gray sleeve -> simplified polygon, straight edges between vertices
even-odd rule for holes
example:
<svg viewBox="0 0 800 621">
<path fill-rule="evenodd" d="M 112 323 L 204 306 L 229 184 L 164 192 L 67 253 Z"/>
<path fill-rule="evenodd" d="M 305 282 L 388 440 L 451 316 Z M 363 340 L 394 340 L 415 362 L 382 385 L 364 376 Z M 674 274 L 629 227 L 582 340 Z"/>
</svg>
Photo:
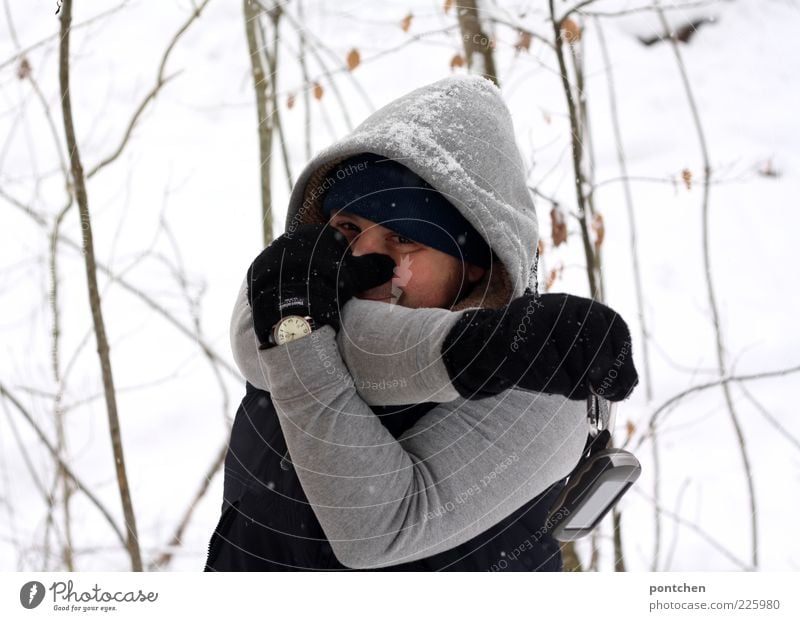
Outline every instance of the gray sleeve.
<svg viewBox="0 0 800 621">
<path fill-rule="evenodd" d="M 272 390 L 272 397 L 293 463 L 304 490 L 340 562 L 349 567 L 365 569 L 408 562 L 451 549 L 485 531 L 570 472 L 579 459 L 588 433 L 584 403 L 549 394 L 510 390 L 492 399 L 469 401 L 460 398 L 435 407 L 396 441 L 357 393 L 337 348 L 334 330 L 327 325 L 308 336 L 261 353 Z"/>
<path fill-rule="evenodd" d="M 458 321 L 461 314 L 438 308 L 411 309 L 376 301 L 351 299 L 342 307 L 341 328 L 336 338 L 344 361 L 352 376 L 354 388 L 368 405 L 398 405 L 421 402 L 448 402 L 460 397 L 452 384 L 440 354 L 442 342 L 453 325 Z M 235 303 L 230 330 L 231 345 L 235 362 L 247 381 L 257 388 L 271 392 L 268 376 L 259 356 L 258 343 L 253 327 L 252 316 L 247 297 L 246 282 L 243 282 Z"/>
</svg>

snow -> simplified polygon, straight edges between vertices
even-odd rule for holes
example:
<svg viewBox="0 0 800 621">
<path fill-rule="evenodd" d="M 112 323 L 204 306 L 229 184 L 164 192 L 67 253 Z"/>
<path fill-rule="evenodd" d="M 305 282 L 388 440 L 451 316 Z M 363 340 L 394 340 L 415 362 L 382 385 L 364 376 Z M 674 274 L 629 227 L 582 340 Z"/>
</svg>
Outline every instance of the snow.
<svg viewBox="0 0 800 621">
<path fill-rule="evenodd" d="M 88 182 L 97 257 L 191 327 L 192 314 L 169 267 L 156 257 L 134 262 L 147 248 L 178 263 L 172 243 L 158 225 L 163 216 L 176 241 L 191 293 L 202 292 L 201 319 L 205 340 L 231 365 L 227 322 L 245 270 L 261 246 L 256 116 L 239 3 L 212 3 L 175 47 L 165 73 L 177 73 L 145 112 L 121 158 Z M 698 103 L 714 170 L 709 219 L 711 261 L 730 371 L 741 376 L 797 366 L 800 334 L 796 327 L 799 211 L 800 163 L 798 4 L 792 2 L 740 0 L 668 15 L 671 23 L 710 13 L 717 18 L 681 49 Z M 652 412 L 674 394 L 715 377 L 716 356 L 703 268 L 701 226 L 702 165 L 697 139 L 670 46 L 641 47 L 634 36 L 658 31 L 652 14 L 639 13 L 602 22 L 613 67 L 627 165 L 632 178 L 676 178 L 676 183 L 632 182 L 655 398 L 647 404 L 642 386 L 617 412 L 620 439 L 630 421 L 641 435 Z M 227 435 L 227 426 L 244 391 L 239 379 L 221 370 L 230 401 L 227 409 L 217 378 L 197 346 L 136 297 L 103 276 L 101 283 L 129 477 L 145 559 L 153 558 L 165 545 Z M 191 11 L 189 2 L 135 3 L 73 34 L 73 107 L 82 157 L 87 170 L 114 150 L 133 111 L 153 84 L 163 50 Z M 749 559 L 749 513 L 739 451 L 720 388 L 690 394 L 664 416 L 660 442 L 660 492 L 664 509 L 681 515 L 746 563 Z M 0 197 L 0 298 L 3 310 L 0 378 L 54 439 L 51 400 L 38 394 L 56 391 L 50 368 L 47 238 L 33 220 Z M 753 465 L 758 500 L 761 569 L 797 570 L 800 543 L 781 527 L 800 509 L 798 451 L 761 415 L 761 406 L 798 438 L 800 425 L 794 411 L 797 374 L 730 385 Z M 498 25 L 497 70 L 533 186 L 574 212 L 574 187 L 564 95 L 552 55 L 534 40 L 530 53 L 513 53 L 514 31 Z M 91 327 L 82 255 L 64 248 L 59 262 L 63 368 L 78 349 L 67 386 L 69 464 L 121 521 L 95 344 L 86 338 Z M 0 190 L 53 216 L 66 200 L 53 136 L 29 83 L 17 80 L 15 63 L 0 69 Z M 6 400 L 0 422 L 0 570 L 40 569 L 46 510 L 14 437 L 18 433 L 42 482 L 50 485 L 52 464 L 24 420 Z M 342 60 L 353 46 L 364 59 L 453 21 L 423 0 L 387 5 L 346 0 L 306 6 L 306 22 Z M 376 108 L 446 74 L 460 43 L 456 30 L 402 48 L 354 70 L 363 94 L 346 75 L 336 74 L 349 116 L 357 124 Z M 604 263 L 607 300 L 630 324 L 640 377 L 643 369 L 624 194 L 620 183 L 605 183 L 594 197 L 605 221 Z M 591 21 L 583 36 L 597 181 L 619 177 L 604 68 Z M 653 548 L 653 461 L 649 443 L 637 450 L 644 475 L 622 504 L 626 558 L 629 570 L 648 570 Z M 83 496 L 76 494 L 72 507 L 79 570 L 115 570 L 129 567 L 110 528 Z M 735 570 L 739 567 L 694 530 L 663 517 L 662 570 Z M 208 539 L 219 516 L 222 478 L 217 474 L 194 516 L 170 569 L 192 571 L 202 568 Z M 295 33 L 286 36 L 279 99 L 295 177 L 304 165 L 302 96 L 289 111 L 283 103 L 289 93 L 300 94 L 301 73 L 290 52 L 298 43 Z M 540 280 L 563 261 L 564 270 L 555 290 L 587 295 L 579 239 L 571 235 L 567 244 L 544 252 Z M 50 2 L 10 5 L 18 40 L 25 47 L 57 31 Z M 349 130 L 327 82 L 323 102 L 311 101 L 314 153 Z M 60 118 L 54 39 L 28 55 L 58 127 Z M 283 229 L 288 191 L 279 157 L 273 163 L 275 232 Z M 544 14 L 534 9 L 522 21 L 534 31 L 550 34 Z M 62 234 L 79 241 L 80 223 L 74 207 L 63 223 Z M 549 233 L 549 203 L 536 198 L 541 236 Z M 94 15 L 97 3 L 76 3 L 75 23 Z M 609 524 L 605 524 L 601 570 L 610 570 Z M 14 53 L 13 39 L 0 37 L 0 62 Z M 415 15 L 409 34 L 397 25 L 409 9 Z M 505 20 L 527 3 L 503 3 Z M 606 10 L 642 4 L 610 1 L 597 4 Z M 679 179 L 685 167 L 694 173 L 690 191 Z M 778 176 L 758 174 L 768 160 Z M 425 141 L 427 136 L 403 134 L 397 140 Z"/>
</svg>

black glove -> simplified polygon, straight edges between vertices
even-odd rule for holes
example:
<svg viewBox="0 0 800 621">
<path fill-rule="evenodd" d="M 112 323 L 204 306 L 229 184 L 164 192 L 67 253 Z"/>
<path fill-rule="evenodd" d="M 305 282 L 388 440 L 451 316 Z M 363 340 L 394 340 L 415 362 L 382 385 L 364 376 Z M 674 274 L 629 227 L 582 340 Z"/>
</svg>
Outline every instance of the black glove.
<svg viewBox="0 0 800 621">
<path fill-rule="evenodd" d="M 387 255 L 374 253 L 357 257 L 353 256 L 345 236 L 329 225 L 300 225 L 294 232 L 285 234 L 275 240 L 263 250 L 250 267 L 247 274 L 248 298 L 252 310 L 255 332 L 262 345 L 268 343 L 271 329 L 283 317 L 289 315 L 311 316 L 316 327 L 328 324 L 338 331 L 340 327 L 339 309 L 357 293 L 376 287 L 392 278 L 395 262 Z"/>
<path fill-rule="evenodd" d="M 633 362 L 630 332 L 624 320 L 612 309 L 593 300 L 566 294 L 542 294 L 537 297 L 526 295 L 516 299 L 502 309 L 479 309 L 466 311 L 445 338 L 442 348 L 443 359 L 454 387 L 464 398 L 477 399 L 497 394 L 514 386 L 535 391 L 562 395 L 575 400 L 584 400 L 593 392 L 613 402 L 626 399 L 638 383 L 638 376 Z"/>
</svg>

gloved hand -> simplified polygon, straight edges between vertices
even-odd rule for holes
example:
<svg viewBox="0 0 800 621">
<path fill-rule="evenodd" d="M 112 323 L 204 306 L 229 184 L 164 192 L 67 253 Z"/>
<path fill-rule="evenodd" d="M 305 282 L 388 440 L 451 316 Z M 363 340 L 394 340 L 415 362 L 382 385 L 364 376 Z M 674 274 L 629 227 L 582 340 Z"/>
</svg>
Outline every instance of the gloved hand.
<svg viewBox="0 0 800 621">
<path fill-rule="evenodd" d="M 630 332 L 624 320 L 611 308 L 590 299 L 558 293 L 521 296 L 502 309 L 478 309 L 466 311 L 445 338 L 442 348 L 443 359 L 454 387 L 464 398 L 477 399 L 497 394 L 514 386 L 535 391 L 562 395 L 575 400 L 584 400 L 593 392 L 611 401 L 626 399 L 638 383 L 638 376 L 633 362 Z"/>
<path fill-rule="evenodd" d="M 289 315 L 311 316 L 317 327 L 328 324 L 338 331 L 340 327 L 339 309 L 356 294 L 384 283 L 392 277 L 395 263 L 389 256 L 375 253 L 359 256 L 353 256 L 345 236 L 329 225 L 299 225 L 296 230 L 278 237 L 262 251 L 249 268 L 247 273 L 248 297 L 252 311 L 255 332 L 261 344 L 266 344 L 273 326 L 283 317 Z"/>
</svg>

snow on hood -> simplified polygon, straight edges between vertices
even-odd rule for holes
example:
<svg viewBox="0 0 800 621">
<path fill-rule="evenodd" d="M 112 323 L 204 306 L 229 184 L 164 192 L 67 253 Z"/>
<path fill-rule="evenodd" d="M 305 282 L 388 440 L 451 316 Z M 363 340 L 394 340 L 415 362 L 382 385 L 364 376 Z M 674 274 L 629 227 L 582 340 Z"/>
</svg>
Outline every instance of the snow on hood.
<svg viewBox="0 0 800 621">
<path fill-rule="evenodd" d="M 327 222 L 321 211 L 321 199 L 329 185 L 325 183 L 327 173 L 341 161 L 356 154 L 368 152 L 396 160 L 423 178 L 450 201 L 488 242 L 502 263 L 495 262 L 470 295 L 453 308 L 499 307 L 528 291 L 536 290 L 536 250 L 538 243 L 538 227 L 534 204 L 526 184 L 524 165 L 515 140 L 512 120 L 499 90 L 491 81 L 476 75 L 449 77 L 415 90 L 377 110 L 348 135 L 317 154 L 301 172 L 290 197 L 286 225 L 287 233 L 300 224 Z"/>
</svg>

